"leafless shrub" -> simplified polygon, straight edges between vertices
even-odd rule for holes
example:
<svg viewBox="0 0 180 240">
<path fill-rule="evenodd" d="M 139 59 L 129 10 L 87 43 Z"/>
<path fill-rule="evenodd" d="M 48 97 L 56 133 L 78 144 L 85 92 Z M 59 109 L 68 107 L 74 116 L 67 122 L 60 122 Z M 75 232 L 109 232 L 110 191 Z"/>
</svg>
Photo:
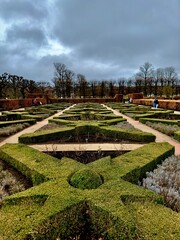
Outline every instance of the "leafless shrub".
<svg viewBox="0 0 180 240">
<path fill-rule="evenodd" d="M 13 175 L 10 171 L 6 170 L 3 169 L 3 165 L 0 161 L 0 203 L 4 197 L 8 196 L 21 191 L 25 190 L 25 187 L 21 182 L 17 181 L 16 177 L 14 176 Z"/>
<path fill-rule="evenodd" d="M 129 130 L 135 130 L 135 127 L 128 122 L 126 121 L 122 121 L 124 122 L 120 122 L 117 124 L 113 126 L 115 127 Z"/>
<path fill-rule="evenodd" d="M 25 128 L 29 127 L 31 125 L 28 123 L 24 123 L 22 124 L 18 124 L 5 127 L 0 128 L 0 137 L 7 137 L 12 135 L 24 129 Z"/>
<path fill-rule="evenodd" d="M 171 207 L 174 211 L 180 212 L 180 155 L 176 156 L 172 156 L 168 158 L 156 169 L 152 172 L 148 172 L 147 174 L 147 178 L 143 179 L 142 184 L 144 187 L 149 189 L 164 196 L 165 201 L 166 205 Z"/>
<path fill-rule="evenodd" d="M 36 130 L 36 132 L 37 132 L 45 130 L 52 130 L 53 129 L 67 127 L 65 125 L 61 125 L 54 123 L 49 123 L 46 125 L 41 127 L 40 129 Z"/>
<path fill-rule="evenodd" d="M 148 126 L 153 128 L 154 129 L 159 131 L 167 135 L 172 136 L 175 134 L 173 133 L 177 131 L 180 130 L 180 127 L 177 125 L 168 125 L 170 124 L 166 125 L 168 124 L 158 123 L 146 122 L 146 126 L 147 124 Z"/>
</svg>

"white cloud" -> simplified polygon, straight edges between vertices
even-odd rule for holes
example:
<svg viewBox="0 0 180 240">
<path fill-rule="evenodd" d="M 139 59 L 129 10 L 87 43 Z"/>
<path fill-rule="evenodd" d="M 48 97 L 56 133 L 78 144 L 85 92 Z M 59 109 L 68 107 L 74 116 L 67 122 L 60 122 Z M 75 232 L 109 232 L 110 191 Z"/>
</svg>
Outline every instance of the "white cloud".
<svg viewBox="0 0 180 240">
<path fill-rule="evenodd" d="M 53 56 L 54 55 L 58 55 L 56 56 L 63 54 L 70 54 L 71 50 L 70 48 L 65 47 L 57 41 L 58 40 L 48 38 L 48 44 L 44 46 L 41 47 L 37 53 L 37 56 L 42 57 L 49 55 Z"/>
</svg>

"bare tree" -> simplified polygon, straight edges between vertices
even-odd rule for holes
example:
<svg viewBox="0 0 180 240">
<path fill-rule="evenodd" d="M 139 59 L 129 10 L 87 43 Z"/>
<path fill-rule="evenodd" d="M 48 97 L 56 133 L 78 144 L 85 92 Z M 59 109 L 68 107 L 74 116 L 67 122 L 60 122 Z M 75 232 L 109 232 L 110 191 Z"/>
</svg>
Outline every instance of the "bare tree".
<svg viewBox="0 0 180 240">
<path fill-rule="evenodd" d="M 128 79 L 127 82 L 127 89 L 126 93 L 130 93 L 134 91 L 131 91 L 134 89 L 132 89 L 134 85 L 134 81 L 132 79 Z"/>
<path fill-rule="evenodd" d="M 67 68 L 66 70 L 66 65 L 61 63 L 54 63 L 55 70 L 54 75 L 53 83 L 54 83 L 56 93 L 58 97 L 65 97 L 65 82 L 66 72 Z"/>
<path fill-rule="evenodd" d="M 107 81 L 103 80 L 99 83 L 100 91 L 100 97 L 102 97 L 102 98 L 106 96 L 107 85 Z"/>
<path fill-rule="evenodd" d="M 75 75 L 74 72 L 68 69 L 65 71 L 65 89 L 66 97 L 70 97 L 72 92 L 73 84 L 73 80 Z"/>
<path fill-rule="evenodd" d="M 77 80 L 79 87 L 79 94 L 80 98 L 82 96 L 85 98 L 87 95 L 88 83 L 84 75 L 80 74 L 77 74 Z"/>
<path fill-rule="evenodd" d="M 164 70 L 164 77 L 166 81 L 167 85 L 169 85 L 173 86 L 174 83 L 177 78 L 177 74 L 174 67 L 170 66 L 172 67 L 166 67 Z"/>
<path fill-rule="evenodd" d="M 35 92 L 38 86 L 36 82 L 33 80 L 28 80 L 28 88 L 27 89 L 28 93 L 32 93 Z"/>
<path fill-rule="evenodd" d="M 172 94 L 173 96 L 173 92 L 175 88 L 175 83 L 177 79 L 177 74 L 174 67 L 170 66 L 172 67 L 166 67 L 164 70 L 164 78 L 166 82 L 166 86 L 167 85 L 172 87 Z"/>
<path fill-rule="evenodd" d="M 124 94 L 125 89 L 125 85 L 126 79 L 124 78 L 119 78 L 118 81 L 118 94 Z"/>
<path fill-rule="evenodd" d="M 177 77 L 176 81 L 175 82 L 175 93 L 176 95 L 180 95 L 180 78 Z"/>
<path fill-rule="evenodd" d="M 114 89 L 115 81 L 112 80 L 108 82 L 109 88 L 109 95 L 110 97 L 114 97 L 115 93 Z"/>
<path fill-rule="evenodd" d="M 142 92 L 142 84 L 143 80 L 137 76 L 136 75 L 135 84 L 135 92 L 139 93 Z"/>
<path fill-rule="evenodd" d="M 141 79 L 143 81 L 144 89 L 144 95 L 147 96 L 147 89 L 148 81 L 150 81 L 152 79 L 153 75 L 153 69 L 152 64 L 148 63 L 150 62 L 145 62 L 144 65 L 140 66 L 140 67 L 139 71 L 140 70 L 137 74 L 138 79 Z"/>
<path fill-rule="evenodd" d="M 9 77 L 8 73 L 4 73 L 4 75 L 3 73 L 1 77 L 0 75 L 0 99 L 5 98 L 3 97 L 7 97 L 6 92 L 7 87 L 8 89 L 9 84 L 9 80 L 8 75 Z"/>
<path fill-rule="evenodd" d="M 91 81 L 90 85 L 91 87 L 92 97 L 95 98 L 96 96 L 96 91 L 97 81 Z"/>
<path fill-rule="evenodd" d="M 29 81 L 25 79 L 22 77 L 20 77 L 19 90 L 23 99 L 26 97 L 26 93 L 28 92 Z"/>
<path fill-rule="evenodd" d="M 10 85 L 12 92 L 12 94 L 13 98 L 17 99 L 15 98 L 19 97 L 19 89 L 21 82 L 22 77 L 21 76 L 13 75 L 9 74 L 8 78 L 9 78 Z"/>
<path fill-rule="evenodd" d="M 156 97 L 159 93 L 160 96 L 162 96 L 164 83 L 165 83 L 164 80 L 164 69 L 162 68 L 157 68 L 157 69 L 153 71 L 153 80 L 154 90 L 154 94 Z M 160 84 L 160 88 L 159 86 Z"/>
</svg>

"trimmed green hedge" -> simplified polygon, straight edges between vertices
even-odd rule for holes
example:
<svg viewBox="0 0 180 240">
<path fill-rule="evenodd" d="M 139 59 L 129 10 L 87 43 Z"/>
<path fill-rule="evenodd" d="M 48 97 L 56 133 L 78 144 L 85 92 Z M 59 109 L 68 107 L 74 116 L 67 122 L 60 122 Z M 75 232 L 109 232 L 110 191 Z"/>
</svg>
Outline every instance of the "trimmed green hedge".
<svg viewBox="0 0 180 240">
<path fill-rule="evenodd" d="M 73 187 L 81 189 L 95 189 L 102 185 L 103 181 L 100 175 L 94 171 L 93 171 L 89 169 L 80 169 L 80 170 L 76 172 L 70 177 L 69 182 Z"/>
<path fill-rule="evenodd" d="M 48 123 L 55 123 L 59 125 L 76 125 L 76 122 L 74 121 L 67 120 L 54 118 L 52 119 L 47 120 L 50 122 Z"/>
<path fill-rule="evenodd" d="M 75 121 L 85 121 L 87 117 L 92 118 L 91 121 L 95 120 L 99 122 L 102 121 L 100 122 L 104 123 L 108 122 L 112 120 L 113 122 L 113 120 L 117 121 L 117 119 L 121 119 L 121 120 L 118 121 L 126 121 L 124 120 L 126 119 L 122 120 L 122 118 L 123 117 L 119 116 L 117 117 L 116 115 L 112 114 L 103 115 L 101 114 L 93 114 L 90 116 L 89 114 L 85 114 L 85 112 L 83 117 L 81 114 L 63 114 L 59 116 L 52 118 L 57 120 L 65 120 L 63 121 L 62 122 L 62 125 L 66 125 L 66 122 L 64 121 L 67 121 L 67 124 L 72 124 L 74 120 Z M 61 122 L 60 121 L 56 123 L 58 123 L 61 124 Z"/>
<path fill-rule="evenodd" d="M 68 128 L 48 130 L 40 131 L 28 134 L 24 134 L 19 137 L 19 142 L 22 143 L 28 144 L 33 143 L 38 143 L 45 142 L 53 140 L 59 140 L 63 137 L 70 137 L 68 136 L 74 133 L 74 128 L 72 127 L 66 127 Z"/>
<path fill-rule="evenodd" d="M 143 114 L 137 114 L 132 117 L 136 120 L 139 120 L 141 118 L 150 118 L 155 116 L 155 114 L 153 113 L 147 113 Z"/>
<path fill-rule="evenodd" d="M 156 123 L 161 123 L 171 125 L 176 125 L 180 126 L 180 121 L 176 120 L 170 120 L 162 119 L 148 118 L 140 118 L 139 121 L 143 123 L 144 123 L 148 122 L 146 121 Z"/>
<path fill-rule="evenodd" d="M 34 119 L 23 119 L 25 120 L 20 120 L 8 121 L 0 122 L 0 127 L 4 127 L 9 126 L 15 124 L 27 123 L 32 124 L 36 123 L 36 120 Z"/>
<path fill-rule="evenodd" d="M 155 141 L 156 136 L 150 133 L 137 131 L 138 130 L 129 130 L 110 127 L 101 127 L 99 132 L 109 137 L 116 138 L 119 140 L 129 140 L 135 142 L 151 142 Z"/>
<path fill-rule="evenodd" d="M 115 139 L 118 141 L 127 140 L 135 142 L 151 142 L 155 141 L 155 135 L 148 133 L 135 130 L 130 130 L 122 129 L 114 127 L 106 126 L 100 126 L 96 123 L 90 125 L 85 122 L 81 122 L 81 123 L 74 127 L 69 127 L 57 129 L 40 131 L 38 132 L 28 134 L 24 134 L 19 137 L 19 142 L 22 143 L 28 144 L 35 143 L 40 143 L 49 141 L 54 140 L 59 140 L 63 138 L 63 137 L 76 136 L 80 135 L 80 134 L 89 136 L 90 135 L 94 135 L 98 134 L 105 138 L 106 137 L 110 138 Z M 59 120 L 55 120 L 55 122 L 58 122 Z M 60 123 L 62 121 L 66 121 L 64 120 L 60 120 Z M 114 121 L 113 124 L 115 123 Z"/>
<path fill-rule="evenodd" d="M 116 118 L 108 120 L 103 121 L 99 121 L 99 123 L 106 125 L 113 125 L 117 124 L 121 122 L 127 121 L 128 120 L 120 117 L 121 118 L 117 118 L 117 115 Z"/>
<path fill-rule="evenodd" d="M 163 198 L 149 190 L 143 188 L 126 181 L 136 182 L 144 176 L 146 170 L 150 171 L 168 156 L 172 155 L 174 151 L 174 147 L 167 143 L 151 143 L 133 151 L 112 159 L 109 157 L 104 158 L 86 165 L 84 165 L 74 160 L 66 158 L 58 160 L 22 144 L 6 144 L 0 148 L 0 157 L 32 179 L 35 171 L 45 177 L 45 181 L 35 182 L 40 184 L 20 193 L 15 194 L 6 198 L 0 210 L 0 239 L 15 239 L 19 240 L 26 239 L 71 239 L 77 237 L 90 231 L 94 238 L 111 239 L 133 239 L 146 240 L 153 239 L 178 240 L 180 236 L 179 228 L 180 224 L 179 214 L 163 206 Z M 83 190 L 72 187 L 68 182 L 68 178 L 81 169 L 86 169 L 96 172 L 103 177 L 103 184 L 95 189 Z"/>
<path fill-rule="evenodd" d="M 30 115 L 22 115 L 22 119 L 37 119 L 35 120 L 40 121 L 50 116 L 48 115 L 50 114 L 36 114 L 32 115 L 28 114 Z"/>
<path fill-rule="evenodd" d="M 174 138 L 178 141 L 180 142 L 180 130 L 174 133 Z"/>
</svg>

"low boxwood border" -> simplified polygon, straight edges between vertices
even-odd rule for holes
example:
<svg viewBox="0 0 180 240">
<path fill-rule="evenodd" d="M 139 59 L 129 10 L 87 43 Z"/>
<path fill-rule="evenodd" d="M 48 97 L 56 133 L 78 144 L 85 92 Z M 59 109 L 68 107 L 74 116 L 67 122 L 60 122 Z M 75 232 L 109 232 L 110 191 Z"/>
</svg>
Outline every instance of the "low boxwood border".
<svg viewBox="0 0 180 240">
<path fill-rule="evenodd" d="M 82 123 L 81 121 L 81 123 L 74 127 L 69 127 L 51 130 L 46 130 L 28 134 L 24 134 L 19 137 L 19 142 L 22 143 L 28 144 L 35 143 L 39 143 L 46 142 L 52 140 L 57 140 L 62 138 L 63 137 L 68 137 L 71 135 L 85 134 L 90 135 L 99 133 L 103 136 L 109 137 L 118 141 L 127 140 L 135 142 L 151 142 L 155 141 L 156 136 L 150 133 L 134 130 L 130 130 L 122 129 L 114 127 L 107 126 L 100 126 L 96 123 L 89 125 L 86 122 Z M 59 121 L 60 120 L 55 120 L 55 122 Z M 114 124 L 116 122 L 110 122 Z"/>
<path fill-rule="evenodd" d="M 180 130 L 174 133 L 174 138 L 178 141 L 180 142 Z"/>
<path fill-rule="evenodd" d="M 176 125 L 180 126 L 180 121 L 176 120 L 170 120 L 162 119 L 148 118 L 140 118 L 139 121 L 143 123 L 144 123 L 148 122 L 146 121 L 156 123 L 161 123 L 171 125 Z"/>
<path fill-rule="evenodd" d="M 16 124 L 27 123 L 32 124 L 36 123 L 36 119 L 23 119 L 25 120 L 20 120 L 8 121 L 0 122 L 0 127 L 4 127 Z"/>
<path fill-rule="evenodd" d="M 19 143 L 29 144 L 36 143 L 40 143 L 49 141 L 54 140 L 58 140 L 62 138 L 63 137 L 70 137 L 68 136 L 74 133 L 74 128 L 72 127 L 66 127 L 68 128 L 59 129 L 47 130 L 35 132 L 34 133 L 24 134 L 19 137 Z"/>
</svg>

